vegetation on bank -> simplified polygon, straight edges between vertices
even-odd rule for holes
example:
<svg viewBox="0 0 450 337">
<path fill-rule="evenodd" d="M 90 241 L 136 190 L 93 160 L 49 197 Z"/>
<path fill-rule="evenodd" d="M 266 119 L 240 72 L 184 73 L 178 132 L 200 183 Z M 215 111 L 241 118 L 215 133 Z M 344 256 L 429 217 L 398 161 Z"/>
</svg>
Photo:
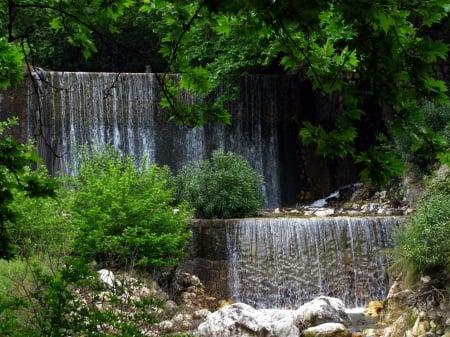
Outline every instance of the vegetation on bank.
<svg viewBox="0 0 450 337">
<path fill-rule="evenodd" d="M 419 107 L 423 110 L 422 118 L 418 118 L 413 126 L 417 136 L 412 139 L 399 135 L 394 138 L 395 151 L 399 154 L 408 170 L 412 174 L 419 180 L 426 180 L 425 189 L 415 211 L 411 216 L 405 227 L 401 228 L 397 237 L 393 264 L 396 270 L 400 271 L 407 275 L 407 279 L 412 282 L 421 276 L 432 275 L 436 287 L 449 287 L 450 277 L 450 220 L 448 213 L 450 206 L 450 176 L 447 170 L 443 170 L 442 176 L 434 177 L 439 166 L 436 160 L 437 155 L 450 156 L 448 146 L 450 142 L 450 105 L 437 105 L 431 102 L 425 102 Z"/>
<path fill-rule="evenodd" d="M 404 271 L 408 273 L 409 278 L 413 279 L 419 276 L 432 276 L 437 287 L 448 287 L 450 279 L 450 219 L 448 213 L 450 206 L 450 176 L 448 173 L 447 176 L 429 184 L 426 194 L 419 204 L 416 211 L 412 214 L 406 226 L 398 233 L 397 244 L 397 256 L 394 264 L 401 266 Z"/>
<path fill-rule="evenodd" d="M 198 162 L 194 162 L 187 165 L 182 168 L 175 178 L 174 182 L 174 186 L 178 200 L 186 200 L 195 210 L 196 217 L 201 218 L 242 218 L 256 215 L 261 208 L 263 200 L 262 191 L 263 184 L 262 178 L 250 165 L 244 158 L 236 154 L 229 152 L 227 153 L 217 150 L 212 153 L 211 158 Z"/>
<path fill-rule="evenodd" d="M 52 195 L 38 195 L 31 198 L 27 191 L 11 186 L 12 198 L 7 208 L 15 215 L 6 220 L 4 230 L 8 235 L 8 247 L 15 247 L 6 260 L 0 260 L 0 335 L 5 336 L 23 337 L 80 335 L 93 336 L 143 336 L 149 325 L 155 324 L 157 320 L 154 310 L 159 304 L 150 298 L 133 299 L 113 294 L 105 302 L 101 297 L 106 285 L 99 283 L 97 274 L 89 267 L 128 270 L 140 270 L 154 277 L 175 267 L 187 254 L 186 248 L 190 235 L 189 225 L 194 214 L 193 204 L 202 209 L 213 208 L 216 216 L 227 214 L 237 216 L 252 214 L 261 206 L 261 179 L 243 158 L 231 153 L 215 152 L 210 161 L 199 163 L 211 184 L 216 177 L 214 193 L 221 193 L 218 198 L 200 201 L 183 199 L 187 194 L 175 193 L 176 181 L 193 186 L 203 186 L 203 181 L 198 181 L 198 172 L 190 171 L 190 176 L 184 170 L 176 177 L 165 167 L 144 163 L 137 168 L 132 158 L 111 147 L 89 149 L 85 146 L 79 150 L 77 174 L 54 179 L 56 189 Z M 41 178 L 47 177 L 44 169 L 35 173 Z M 94 303 L 107 302 L 100 308 Z M 92 303 L 84 301 L 87 293 Z M 221 203 L 222 198 L 229 203 Z"/>
<path fill-rule="evenodd" d="M 338 2 L 316 1 L 178 1 L 86 0 L 72 1 L 50 0 L 44 1 L 14 0 L 0 3 L 0 14 L 7 19 L 0 21 L 0 89 L 14 86 L 23 79 L 25 60 L 30 71 L 36 65 L 46 64 L 57 69 L 80 70 L 80 56 L 101 55 L 95 66 L 111 64 L 110 70 L 122 71 L 125 63 L 132 60 L 132 69 L 142 69 L 150 63 L 150 69 L 183 74 L 178 84 L 162 75 L 163 95 L 162 104 L 176 121 L 194 126 L 210 121 L 231 122 L 226 106 L 235 93 L 232 89 L 233 80 L 248 72 L 292 73 L 309 82 L 318 95 L 338 98 L 334 125 L 308 121 L 297 125 L 302 143 L 314 146 L 320 155 L 348 158 L 361 164 L 361 177 L 373 182 L 384 182 L 407 167 L 429 174 L 438 162 L 449 164 L 448 139 L 449 113 L 434 114 L 432 120 L 426 119 L 428 102 L 438 110 L 448 102 L 446 83 L 436 76 L 434 67 L 448 57 L 449 4 L 447 0 L 417 1 L 408 6 L 397 1 L 358 1 Z M 106 265 L 145 268 L 156 272 L 169 268 L 182 258 L 189 234 L 187 228 L 193 205 L 203 216 L 244 216 L 252 213 L 260 199 L 259 193 L 251 194 L 258 178 L 234 160 L 229 169 L 239 168 L 251 183 L 241 191 L 229 180 L 228 171 L 213 161 L 201 164 L 198 172 L 191 166 L 174 179 L 183 187 L 178 197 L 192 196 L 191 204 L 176 201 L 168 170 L 158 167 L 133 167 L 132 160 L 109 149 L 83 158 L 79 176 L 67 179 L 59 189 L 43 168 L 31 144 L 20 144 L 5 133 L 12 121 L 0 121 L 0 271 L 0 335 L 18 337 L 78 335 L 100 336 L 99 326 L 112 325 L 119 336 L 139 336 L 135 322 L 112 311 L 103 312 L 79 302 L 74 290 L 84 289 L 96 296 L 102 292 L 87 264 L 95 262 Z M 449 209 L 448 179 L 431 188 L 399 238 L 400 261 L 406 261 L 412 272 L 422 274 L 436 272 L 449 276 L 449 223 L 444 213 Z M 178 101 L 179 91 L 186 91 L 201 98 L 197 106 L 187 106 Z M 145 316 L 149 302 L 135 304 L 144 310 L 134 317 L 153 322 L 152 317 Z M 212 95 L 220 87 L 226 87 L 223 98 Z M 209 187 L 213 193 L 204 201 L 200 196 Z M 213 184 L 223 178 L 226 189 Z M 153 57 L 156 48 L 162 57 Z M 81 52 L 70 59 L 75 49 Z M 227 208 L 219 204 L 227 199 Z M 219 175 L 211 170 L 216 165 Z M 235 207 L 240 200 L 245 206 Z"/>
</svg>

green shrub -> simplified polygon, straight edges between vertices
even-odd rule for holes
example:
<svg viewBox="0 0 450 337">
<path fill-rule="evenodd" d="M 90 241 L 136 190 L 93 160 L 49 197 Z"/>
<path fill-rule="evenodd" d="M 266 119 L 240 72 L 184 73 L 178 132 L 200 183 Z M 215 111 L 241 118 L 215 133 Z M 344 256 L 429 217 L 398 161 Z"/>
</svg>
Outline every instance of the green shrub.
<svg viewBox="0 0 450 337">
<path fill-rule="evenodd" d="M 409 166 L 412 172 L 419 176 L 427 175 L 431 172 L 438 157 L 442 158 L 450 143 L 450 105 L 437 105 L 431 102 L 425 102 L 415 109 L 415 114 L 411 114 L 411 120 L 409 124 L 403 126 L 393 139 L 396 147 L 398 156 L 404 160 Z"/>
<path fill-rule="evenodd" d="M 72 241 L 74 234 L 74 230 L 70 215 L 67 212 L 67 207 L 65 198 L 60 195 L 56 198 L 44 197 L 29 198 L 24 192 L 16 192 L 11 208 L 15 215 L 14 223 L 9 223 L 7 229 L 11 236 L 11 240 L 18 248 L 18 252 L 21 257 L 28 257 L 33 255 L 48 254 L 55 256 L 64 256 L 70 251 Z"/>
<path fill-rule="evenodd" d="M 40 169 L 41 159 L 36 152 L 32 143 L 18 143 L 11 135 L 11 128 L 17 124 L 17 119 L 9 119 L 6 121 L 0 121 L 0 258 L 7 259 L 11 259 L 15 257 L 17 253 L 17 247 L 12 240 L 11 235 L 8 231 L 14 223 L 16 214 L 11 208 L 17 193 L 21 194 L 24 197 L 32 198 L 46 196 L 52 196 L 54 193 L 54 181 L 47 173 L 45 169 Z"/>
<path fill-rule="evenodd" d="M 450 219 L 449 215 L 450 203 L 450 180 L 448 178 L 431 186 L 427 195 L 420 204 L 403 231 L 399 233 L 398 240 L 399 248 L 402 256 L 411 271 L 418 273 L 447 272 L 450 276 Z"/>
<path fill-rule="evenodd" d="M 118 288 L 116 292 L 111 292 L 107 285 L 98 280 L 98 274 L 91 271 L 83 260 L 78 258 L 67 258 L 64 265 L 51 271 L 42 269 L 40 264 L 32 264 L 27 267 L 27 279 L 33 280 L 32 284 L 26 283 L 19 277 L 14 278 L 23 293 L 19 295 L 10 293 L 0 296 L 0 335 L 12 337 L 29 337 L 98 336 L 143 337 L 152 325 L 158 321 L 156 313 L 161 304 L 147 296 L 138 297 L 123 293 Z M 133 287 L 135 283 L 123 284 L 127 287 Z"/>
<path fill-rule="evenodd" d="M 90 154 L 83 148 L 81 152 L 78 174 L 73 180 L 74 187 L 72 213 L 74 220 L 80 231 L 75 241 L 75 253 L 84 257 L 88 260 L 94 259 L 103 266 L 116 267 L 132 266 L 147 268 L 158 271 L 172 267 L 185 255 L 185 247 L 190 236 L 188 228 L 192 217 L 191 213 L 183 202 L 175 206 L 173 192 L 169 187 L 170 173 L 169 168 L 152 165 L 146 168 L 145 163 L 140 169 L 136 168 L 131 157 L 122 154 L 112 148 L 108 147 Z"/>
<path fill-rule="evenodd" d="M 178 200 L 187 200 L 192 207 L 196 209 L 196 216 L 199 218 L 221 218 L 246 217 L 255 215 L 261 207 L 263 199 L 261 191 L 262 179 L 246 161 L 240 156 L 231 152 L 225 153 L 221 151 L 214 151 L 210 159 L 195 163 L 191 163 L 183 167 L 177 175 L 175 181 L 175 186 Z"/>
</svg>

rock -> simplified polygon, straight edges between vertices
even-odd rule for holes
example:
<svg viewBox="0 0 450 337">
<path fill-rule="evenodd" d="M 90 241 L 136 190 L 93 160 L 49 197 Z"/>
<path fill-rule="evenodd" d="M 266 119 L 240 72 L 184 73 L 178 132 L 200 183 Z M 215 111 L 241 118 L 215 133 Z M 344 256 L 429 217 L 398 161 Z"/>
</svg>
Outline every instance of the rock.
<svg viewBox="0 0 450 337">
<path fill-rule="evenodd" d="M 322 217 L 334 215 L 335 211 L 333 208 L 324 208 L 326 209 L 321 209 L 314 212 L 314 215 L 320 217 Z"/>
<path fill-rule="evenodd" d="M 415 295 L 413 291 L 409 290 L 401 290 L 402 286 L 399 281 L 395 281 L 391 287 L 384 303 L 384 320 L 387 322 L 394 320 L 402 314 L 407 308 L 411 308 L 415 300 Z"/>
<path fill-rule="evenodd" d="M 107 284 L 110 289 L 113 290 L 115 289 L 116 283 L 116 279 L 114 273 L 111 271 L 106 269 L 102 269 L 96 272 L 99 274 L 99 278 L 103 283 Z"/>
<path fill-rule="evenodd" d="M 169 300 L 164 303 L 163 308 L 166 314 L 168 315 L 172 315 L 177 309 L 177 305 L 174 301 L 170 300 Z"/>
<path fill-rule="evenodd" d="M 383 308 L 383 302 L 379 301 L 371 301 L 363 313 L 364 316 L 374 317 L 378 317 Z"/>
<path fill-rule="evenodd" d="M 427 332 L 425 333 L 419 337 L 436 337 L 436 334 L 432 332 Z"/>
<path fill-rule="evenodd" d="M 422 314 L 419 314 L 411 331 L 414 336 L 419 336 L 423 335 L 430 329 L 430 325 L 428 321 L 423 319 L 425 318 L 425 313 L 420 313 Z"/>
<path fill-rule="evenodd" d="M 225 300 L 220 300 L 219 303 L 220 308 L 222 308 L 233 304 L 234 303 L 233 300 L 229 299 Z"/>
<path fill-rule="evenodd" d="M 173 323 L 171 321 L 167 320 L 166 320 L 159 323 L 158 324 L 158 328 L 162 331 L 171 331 L 173 328 Z"/>
<path fill-rule="evenodd" d="M 393 317 L 398 317 L 400 312 L 404 312 L 405 308 L 409 308 L 413 304 L 415 297 L 414 291 L 409 290 L 403 290 L 397 293 L 392 296 L 388 297 L 385 302 L 386 314 L 386 318 Z"/>
<path fill-rule="evenodd" d="M 202 319 L 203 320 L 207 318 L 211 313 L 208 309 L 200 309 L 194 312 L 194 318 L 198 319 Z"/>
<path fill-rule="evenodd" d="M 290 310 L 272 310 L 268 309 L 262 310 L 257 310 L 250 306 L 243 303 L 236 303 L 225 307 L 209 315 L 206 321 L 201 324 L 198 328 L 198 333 L 203 336 L 212 337 L 257 337 L 261 336 L 268 337 L 299 337 L 299 331 L 295 325 L 294 312 Z"/>
<path fill-rule="evenodd" d="M 308 328 L 302 332 L 302 337 L 346 337 L 351 336 L 346 327 L 346 326 L 340 323 L 326 323 L 316 326 Z"/>
<path fill-rule="evenodd" d="M 426 276 L 423 276 L 419 279 L 425 284 L 427 284 L 431 282 L 431 277 L 428 275 L 424 275 Z"/>
<path fill-rule="evenodd" d="M 408 323 L 408 318 L 409 314 L 407 313 L 402 313 L 397 319 L 390 327 L 391 328 L 386 330 L 389 332 L 389 336 L 385 333 L 384 337 L 390 336 L 394 337 L 401 336 L 405 336 L 409 328 Z M 412 337 L 412 333 L 410 333 L 411 335 Z"/>
<path fill-rule="evenodd" d="M 351 323 L 350 317 L 348 315 L 345 311 L 345 306 L 342 300 L 332 297 L 320 296 L 305 304 L 295 311 L 297 326 L 314 326 L 326 323 L 340 323 L 348 327 Z"/>
</svg>

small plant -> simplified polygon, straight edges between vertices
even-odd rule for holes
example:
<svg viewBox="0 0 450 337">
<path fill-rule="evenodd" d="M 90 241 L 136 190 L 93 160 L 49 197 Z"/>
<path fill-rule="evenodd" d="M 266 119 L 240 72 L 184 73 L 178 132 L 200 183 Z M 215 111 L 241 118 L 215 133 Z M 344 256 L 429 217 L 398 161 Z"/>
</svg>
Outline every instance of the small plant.
<svg viewBox="0 0 450 337">
<path fill-rule="evenodd" d="M 427 195 L 420 204 L 417 210 L 412 216 L 408 224 L 398 236 L 398 243 L 401 255 L 401 260 L 405 261 L 408 266 L 410 271 L 421 274 L 438 272 L 450 275 L 450 219 L 447 212 L 450 208 L 450 179 L 447 178 L 430 186 Z"/>
<path fill-rule="evenodd" d="M 196 211 L 196 216 L 200 218 L 221 218 L 246 217 L 255 215 L 261 207 L 263 199 L 261 191 L 262 183 L 262 177 L 240 156 L 230 152 L 214 151 L 210 159 L 188 164 L 182 168 L 176 177 L 175 182 L 175 187 L 178 200 L 186 200 Z"/>
<path fill-rule="evenodd" d="M 159 271 L 174 267 L 185 255 L 185 247 L 190 236 L 188 228 L 192 215 L 185 203 L 175 204 L 173 193 L 169 186 L 170 172 L 168 168 L 154 165 L 147 167 L 143 164 L 139 169 L 134 165 L 131 157 L 124 155 L 110 147 L 96 149 L 90 155 L 87 150 L 82 148 L 78 174 L 72 181 L 73 195 L 73 203 L 71 209 L 75 224 L 79 229 L 79 234 L 75 239 L 75 254 L 85 257 L 87 262 L 94 260 L 100 264 L 109 267 L 128 267 L 133 266 Z"/>
<path fill-rule="evenodd" d="M 425 102 L 413 110 L 416 113 L 412 114 L 409 124 L 403 126 L 394 138 L 397 155 L 407 163 L 411 171 L 419 176 L 428 175 L 439 160 L 445 164 L 447 151 L 450 139 L 450 105 L 439 105 L 429 102 Z"/>
</svg>

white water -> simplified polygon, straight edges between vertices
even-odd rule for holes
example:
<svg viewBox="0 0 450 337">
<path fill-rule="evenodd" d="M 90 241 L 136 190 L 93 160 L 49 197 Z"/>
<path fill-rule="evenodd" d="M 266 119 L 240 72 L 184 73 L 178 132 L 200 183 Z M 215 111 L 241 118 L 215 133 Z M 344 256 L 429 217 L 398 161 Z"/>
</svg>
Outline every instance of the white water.
<svg viewBox="0 0 450 337">
<path fill-rule="evenodd" d="M 320 295 L 337 297 L 343 300 L 348 308 L 356 308 L 365 307 L 369 301 L 384 298 L 387 291 L 388 284 L 386 248 L 392 245 L 393 228 L 403 220 L 399 218 L 368 217 L 364 218 L 340 217 L 336 218 L 309 218 L 247 219 L 241 220 L 235 225 L 230 224 L 227 228 L 227 237 L 230 266 L 230 276 L 229 285 L 233 300 L 246 303 L 258 308 L 295 308 Z"/>
<path fill-rule="evenodd" d="M 265 197 L 265 207 L 280 207 L 280 176 L 277 128 L 278 110 L 273 95 L 273 80 L 269 77 L 252 77 L 243 80 L 241 98 L 229 106 L 233 116 L 233 125 L 227 126 L 211 123 L 195 129 L 188 128 L 167 121 L 167 113 L 159 107 L 160 88 L 155 74 L 129 74 L 62 72 L 48 72 L 42 73 L 46 80 L 39 83 L 39 96 L 37 100 L 31 80 L 28 97 L 28 118 L 35 127 L 29 129 L 29 138 L 33 135 L 41 135 L 38 141 L 38 150 L 52 173 L 62 172 L 69 173 L 76 171 L 77 159 L 74 147 L 87 144 L 91 145 L 97 143 L 100 147 L 108 143 L 135 157 L 138 163 L 146 156 L 148 162 L 169 165 L 175 172 L 188 161 L 206 159 L 213 150 L 220 149 L 237 153 L 244 157 L 264 179 L 263 193 Z M 192 100 L 192 96 L 185 99 Z"/>
</svg>

